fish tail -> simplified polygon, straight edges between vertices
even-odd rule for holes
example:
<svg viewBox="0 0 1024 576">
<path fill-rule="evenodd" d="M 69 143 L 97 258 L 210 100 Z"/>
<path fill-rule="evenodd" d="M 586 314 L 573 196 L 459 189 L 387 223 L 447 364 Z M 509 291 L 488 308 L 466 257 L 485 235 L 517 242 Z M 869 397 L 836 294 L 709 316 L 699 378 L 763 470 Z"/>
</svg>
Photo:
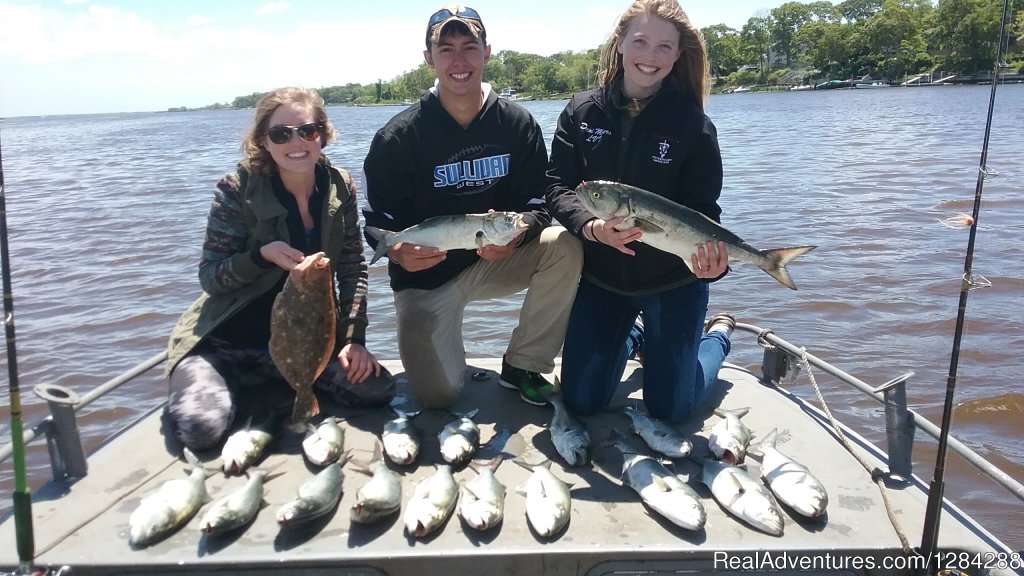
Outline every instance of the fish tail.
<svg viewBox="0 0 1024 576">
<path fill-rule="evenodd" d="M 786 266 L 789 262 L 803 254 L 815 248 L 817 246 L 799 246 L 801 247 L 778 248 L 765 250 L 764 254 L 767 259 L 768 264 L 762 269 L 786 287 L 796 290 L 796 286 L 789 274 Z"/>
<path fill-rule="evenodd" d="M 383 256 L 387 254 L 389 247 L 390 247 L 386 241 L 387 231 L 371 226 L 364 226 L 365 232 L 377 243 L 372 257 L 368 264 L 373 264 Z"/>
<path fill-rule="evenodd" d="M 725 418 L 727 414 L 734 414 L 737 418 L 741 418 L 749 412 L 750 408 L 748 407 L 742 407 L 740 408 L 730 409 L 714 408 L 713 413 L 722 418 Z"/>
<path fill-rule="evenodd" d="M 764 448 L 774 448 L 776 447 L 778 432 L 777 428 L 773 428 L 767 435 L 763 437 L 761 441 L 757 443 L 756 448 L 762 452 Z"/>
</svg>

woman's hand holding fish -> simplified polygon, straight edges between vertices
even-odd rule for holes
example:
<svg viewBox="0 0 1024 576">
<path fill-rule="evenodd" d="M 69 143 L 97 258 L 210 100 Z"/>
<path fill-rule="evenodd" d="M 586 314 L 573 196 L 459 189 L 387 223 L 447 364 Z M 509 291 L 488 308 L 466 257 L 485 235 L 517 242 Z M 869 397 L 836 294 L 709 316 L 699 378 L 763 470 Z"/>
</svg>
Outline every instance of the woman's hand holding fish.
<svg viewBox="0 0 1024 576">
<path fill-rule="evenodd" d="M 641 238 L 642 232 L 639 227 L 631 227 L 620 230 L 616 228 L 625 220 L 617 217 L 607 221 L 600 218 L 589 221 L 584 226 L 584 231 L 589 230 L 590 236 L 596 241 L 610 246 L 632 257 L 636 253 L 625 245 Z"/>
<path fill-rule="evenodd" d="M 304 260 L 305 256 L 301 251 L 294 248 L 282 241 L 278 240 L 268 243 L 260 248 L 260 253 L 263 258 L 272 263 L 287 271 L 294 269 L 296 265 Z"/>
<path fill-rule="evenodd" d="M 446 259 L 446 252 L 433 247 L 423 246 L 402 242 L 400 242 L 391 247 L 388 251 L 388 256 L 391 261 L 395 262 L 404 269 L 410 272 L 416 272 L 428 269 L 433 267 Z"/>
<path fill-rule="evenodd" d="M 710 240 L 704 245 L 698 246 L 696 254 L 691 255 L 691 269 L 696 277 L 713 279 L 719 277 L 726 271 L 728 264 L 728 254 L 726 244 L 720 240 L 717 244 L 717 248 Z"/>
<path fill-rule="evenodd" d="M 349 343 L 342 347 L 338 355 L 338 359 L 342 367 L 346 372 L 347 378 L 350 383 L 357 384 L 363 382 L 372 374 L 376 376 L 380 376 L 381 368 L 379 363 L 373 354 L 360 344 L 356 343 Z"/>
</svg>

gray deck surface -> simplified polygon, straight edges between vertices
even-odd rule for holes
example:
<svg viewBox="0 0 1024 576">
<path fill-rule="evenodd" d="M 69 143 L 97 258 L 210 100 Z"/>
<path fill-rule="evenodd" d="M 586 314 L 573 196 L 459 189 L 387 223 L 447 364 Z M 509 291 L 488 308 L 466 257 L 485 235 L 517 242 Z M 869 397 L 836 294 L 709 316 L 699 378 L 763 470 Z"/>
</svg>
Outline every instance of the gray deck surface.
<svg viewBox="0 0 1024 576">
<path fill-rule="evenodd" d="M 593 466 L 569 469 L 556 454 L 546 429 L 553 410 L 523 404 L 515 392 L 497 386 L 500 359 L 471 359 L 472 368 L 489 371 L 486 381 L 469 380 L 455 411 L 480 410 L 476 420 L 483 431 L 477 459 L 489 459 L 502 450 L 532 463 L 551 457 L 555 474 L 572 485 L 572 515 L 566 530 L 546 540 L 530 531 L 525 515 L 525 498 L 514 489 L 524 484 L 530 472 L 506 460 L 496 474 L 508 488 L 504 523 L 486 533 L 474 532 L 454 516 L 437 533 L 419 541 L 405 535 L 400 513 L 375 527 L 350 523 L 349 514 L 357 488 L 369 479 L 346 465 L 343 497 L 337 511 L 307 527 L 281 531 L 275 521 L 276 509 L 295 496 L 297 487 L 317 471 L 304 461 L 297 436 L 273 442 L 261 467 L 285 472 L 265 485 L 267 506 L 242 532 L 219 539 L 202 538 L 196 526 L 205 506 L 182 530 L 147 548 L 134 550 L 127 541 L 128 517 L 144 496 L 153 493 L 165 480 L 186 475 L 178 446 L 164 438 L 159 410 L 114 440 L 90 458 L 90 475 L 69 486 L 51 484 L 34 492 L 37 566 L 73 566 L 73 574 L 109 573 L 130 574 L 179 573 L 201 574 L 213 569 L 232 569 L 239 573 L 338 574 L 342 566 L 353 568 L 345 573 L 365 573 L 353 567 L 373 567 L 384 573 L 539 574 L 604 574 L 622 568 L 710 570 L 717 552 L 787 551 L 796 555 L 896 553 L 900 546 L 877 489 L 859 463 L 837 443 L 813 412 L 741 368 L 726 366 L 704 416 L 679 429 L 705 436 L 717 419 L 710 406 L 751 408 L 743 422 L 759 437 L 778 426 L 780 450 L 808 466 L 830 491 L 827 517 L 820 521 L 798 520 L 787 510 L 784 536 L 765 535 L 728 515 L 693 477 L 691 483 L 703 497 L 709 520 L 704 530 L 694 533 L 676 527 L 643 506 L 637 495 L 618 481 L 620 460 L 609 446 L 595 448 Z M 403 507 L 416 482 L 432 473 L 440 459 L 436 435 L 451 416 L 427 410 L 415 420 L 425 442 L 418 462 L 405 468 L 391 466 L 403 476 Z M 357 460 L 368 460 L 383 423 L 394 416 L 387 410 L 358 412 L 324 406 L 325 410 L 346 418 L 346 446 Z M 920 544 L 925 494 L 913 484 L 890 490 L 899 520 L 913 546 Z M 957 510 L 949 508 L 942 522 L 941 546 L 982 550 L 990 546 L 959 524 Z M 605 440 L 613 427 L 629 435 L 629 419 L 621 413 L 609 413 L 585 418 L 595 443 Z M 0 524 L 0 567 L 17 565 L 12 519 Z M 630 362 L 616 405 L 640 396 L 641 366 Z M 218 472 L 206 480 L 208 492 L 215 500 L 242 485 L 246 477 L 225 477 Z M 677 470 L 692 475 L 697 468 L 689 461 L 677 461 Z M 212 467 L 219 467 L 219 452 L 199 454 Z M 405 410 L 416 409 L 402 387 L 398 401 Z M 459 482 L 471 479 L 477 473 L 467 467 L 456 472 Z M 748 455 L 747 468 L 756 474 L 759 455 Z M 387 363 L 396 375 L 402 370 L 396 361 Z"/>
</svg>

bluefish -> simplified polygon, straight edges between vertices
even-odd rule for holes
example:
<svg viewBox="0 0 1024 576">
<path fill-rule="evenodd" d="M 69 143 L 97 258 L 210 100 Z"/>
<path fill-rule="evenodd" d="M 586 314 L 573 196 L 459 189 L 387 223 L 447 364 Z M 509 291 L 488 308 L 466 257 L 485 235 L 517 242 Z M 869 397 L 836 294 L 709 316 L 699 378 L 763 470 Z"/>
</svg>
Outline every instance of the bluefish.
<svg viewBox="0 0 1024 576">
<path fill-rule="evenodd" d="M 731 410 L 715 409 L 715 414 L 723 418 L 711 428 L 708 441 L 710 450 L 716 457 L 729 464 L 738 464 L 743 462 L 753 433 L 742 423 L 741 418 L 748 412 L 747 408 Z"/>
<path fill-rule="evenodd" d="M 738 260 L 756 265 L 785 286 L 795 290 L 795 285 L 786 268 L 787 263 L 816 247 L 804 246 L 760 250 L 750 245 L 737 235 L 701 213 L 656 194 L 627 184 L 605 181 L 582 182 L 576 189 L 576 196 L 584 206 L 597 217 L 607 220 L 618 217 L 624 219 L 620 229 L 636 226 L 642 230 L 640 241 L 660 250 L 677 255 L 692 272 L 691 255 L 695 254 L 698 246 L 720 241 L 726 243 L 730 260 Z"/>
<path fill-rule="evenodd" d="M 523 219 L 523 215 L 515 212 L 490 212 L 485 214 L 442 215 L 429 218 L 420 223 L 397 232 L 384 230 L 370 226 L 364 226 L 365 231 L 377 242 L 374 254 L 369 263 L 372 264 L 387 253 L 392 246 L 399 243 L 406 243 L 437 248 L 443 251 L 454 249 L 477 249 L 487 245 L 505 245 L 529 227 Z"/>
<path fill-rule="evenodd" d="M 161 485 L 156 493 L 142 499 L 139 505 L 129 517 L 129 542 L 134 547 L 143 547 L 163 539 L 177 530 L 195 514 L 203 503 L 209 500 L 205 485 L 205 481 L 208 475 L 196 456 L 186 447 L 183 452 L 190 471 L 187 478 L 168 480 Z"/>
<path fill-rule="evenodd" d="M 553 444 L 561 457 L 571 466 L 580 466 L 588 463 L 591 438 L 585 424 L 578 418 L 568 412 L 559 394 L 550 397 L 549 401 L 555 410 L 549 428 Z"/>
<path fill-rule="evenodd" d="M 692 442 L 684 435 L 664 422 L 653 417 L 634 406 L 628 405 L 623 408 L 626 415 L 630 418 L 632 430 L 643 439 L 646 444 L 653 450 L 671 458 L 682 458 L 688 456 L 692 450 Z"/>
<path fill-rule="evenodd" d="M 810 472 L 808 468 L 782 453 L 776 448 L 777 430 L 773 428 L 759 444 L 759 449 L 763 456 L 761 466 L 761 476 L 776 497 L 785 504 L 803 516 L 811 518 L 819 517 L 825 512 L 828 502 L 827 492 L 823 484 Z"/>
</svg>

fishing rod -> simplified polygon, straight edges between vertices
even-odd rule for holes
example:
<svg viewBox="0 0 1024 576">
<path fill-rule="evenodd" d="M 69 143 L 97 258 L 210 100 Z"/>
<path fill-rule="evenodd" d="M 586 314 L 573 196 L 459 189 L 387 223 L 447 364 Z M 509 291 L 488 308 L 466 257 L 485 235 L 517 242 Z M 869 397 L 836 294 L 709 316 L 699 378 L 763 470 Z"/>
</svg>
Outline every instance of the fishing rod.
<svg viewBox="0 0 1024 576">
<path fill-rule="evenodd" d="M 20 573 L 30 575 L 34 552 L 34 542 L 31 505 L 31 493 L 27 485 L 25 454 L 23 435 L 22 414 L 16 357 L 13 300 L 8 243 L 6 199 L 2 158 L 2 143 L 0 143 L 0 266 L 2 273 L 4 319 L 9 377 L 10 411 L 14 469 L 15 473 L 15 488 L 13 494 L 13 510 L 15 521 L 16 538 Z"/>
<path fill-rule="evenodd" d="M 972 268 L 983 186 L 988 173 L 987 160 L 996 92 L 999 81 L 999 72 L 1002 62 L 1002 41 L 1008 16 L 1009 0 L 1004 0 L 999 32 L 996 44 L 994 69 L 976 189 L 968 242 L 961 285 L 957 318 L 955 327 L 951 358 L 934 474 L 930 486 L 922 537 L 921 552 L 927 564 L 925 574 L 934 573 L 933 561 L 938 545 L 938 537 L 943 498 L 945 465 L 959 361 L 969 291 L 979 285 L 974 282 Z"/>
</svg>

